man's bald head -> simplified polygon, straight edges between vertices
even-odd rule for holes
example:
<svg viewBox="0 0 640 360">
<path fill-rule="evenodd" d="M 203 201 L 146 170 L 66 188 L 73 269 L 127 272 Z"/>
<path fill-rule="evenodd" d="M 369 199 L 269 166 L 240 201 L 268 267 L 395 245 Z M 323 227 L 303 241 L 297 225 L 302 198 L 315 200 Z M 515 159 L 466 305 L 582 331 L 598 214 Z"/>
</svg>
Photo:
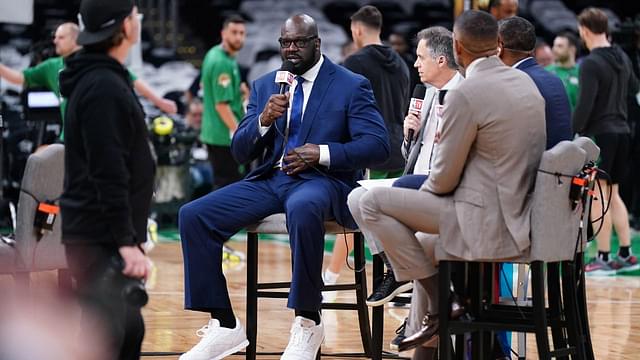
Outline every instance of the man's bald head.
<svg viewBox="0 0 640 360">
<path fill-rule="evenodd" d="M 318 36 L 318 30 L 317 25 L 314 19 L 308 15 L 304 14 L 299 14 L 291 17 L 286 20 L 281 29 L 281 36 L 279 40 L 280 46 L 280 52 L 283 60 L 287 60 L 293 63 L 293 73 L 299 76 L 303 74 L 319 61 L 321 54 L 320 50 L 321 42 Z"/>
<path fill-rule="evenodd" d="M 285 32 L 290 33 L 294 32 L 306 36 L 318 36 L 318 30 L 317 25 L 314 19 L 310 16 L 306 14 L 299 14 L 291 17 L 286 20 L 281 29 L 281 35 L 285 33 Z"/>
<path fill-rule="evenodd" d="M 495 55 L 497 54 L 498 40 L 498 26 L 497 22 L 493 16 L 483 11 L 470 10 L 462 13 L 456 20 L 454 26 L 454 41 L 455 52 L 458 57 L 464 55 L 463 58 L 458 60 L 459 65 L 466 67 L 472 61 L 478 58 Z"/>
<path fill-rule="evenodd" d="M 65 57 L 69 55 L 79 49 L 76 41 L 79 33 L 79 28 L 77 24 L 71 22 L 67 22 L 58 26 L 55 32 L 53 41 L 56 49 L 56 53 L 61 56 Z"/>
</svg>

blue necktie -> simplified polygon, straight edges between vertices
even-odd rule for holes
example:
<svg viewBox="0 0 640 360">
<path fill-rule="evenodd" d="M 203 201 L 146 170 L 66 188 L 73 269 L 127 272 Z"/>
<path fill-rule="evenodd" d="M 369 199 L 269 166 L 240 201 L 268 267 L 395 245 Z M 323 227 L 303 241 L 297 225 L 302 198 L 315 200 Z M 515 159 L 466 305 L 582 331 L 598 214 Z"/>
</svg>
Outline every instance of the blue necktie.
<svg viewBox="0 0 640 360">
<path fill-rule="evenodd" d="M 296 77 L 297 85 L 294 92 L 291 111 L 290 116 L 288 138 L 287 143 L 285 149 L 285 155 L 289 153 L 293 149 L 298 146 L 299 146 L 298 141 L 299 132 L 301 125 L 303 108 L 304 94 L 302 85 L 305 79 L 300 76 Z"/>
</svg>

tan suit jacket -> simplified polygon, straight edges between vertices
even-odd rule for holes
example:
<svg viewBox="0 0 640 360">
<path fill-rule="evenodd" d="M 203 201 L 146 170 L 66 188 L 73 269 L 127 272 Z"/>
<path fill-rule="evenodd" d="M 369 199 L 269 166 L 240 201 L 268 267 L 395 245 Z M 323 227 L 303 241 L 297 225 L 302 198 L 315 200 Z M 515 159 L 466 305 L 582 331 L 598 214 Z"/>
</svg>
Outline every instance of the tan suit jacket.
<svg viewBox="0 0 640 360">
<path fill-rule="evenodd" d="M 513 257 L 520 254 L 530 246 L 530 195 L 535 181 L 536 171 L 546 144 L 545 115 L 545 103 L 534 83 L 527 74 L 504 65 L 496 56 L 481 61 L 458 87 L 448 92 L 444 102 L 442 131 L 437 155 L 430 176 L 420 190 L 445 196 L 439 222 L 440 240 L 445 251 L 455 256 L 468 259 L 497 259 Z"/>
</svg>

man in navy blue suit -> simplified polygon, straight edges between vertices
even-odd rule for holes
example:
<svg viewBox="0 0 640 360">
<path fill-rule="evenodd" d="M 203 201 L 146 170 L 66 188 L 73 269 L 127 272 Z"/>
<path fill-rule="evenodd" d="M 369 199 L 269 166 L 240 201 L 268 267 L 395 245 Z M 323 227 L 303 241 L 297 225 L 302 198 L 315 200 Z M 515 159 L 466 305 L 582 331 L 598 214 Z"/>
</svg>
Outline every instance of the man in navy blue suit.
<svg viewBox="0 0 640 360">
<path fill-rule="evenodd" d="M 291 330 L 290 341 L 281 359 L 314 359 L 324 336 L 320 313 L 322 280 L 321 275 L 324 245 L 324 220 L 333 219 L 345 227 L 356 228 L 346 204 L 346 197 L 362 176 L 362 169 L 385 161 L 389 155 L 388 137 L 383 120 L 377 108 L 369 81 L 333 63 L 319 52 L 321 43 L 315 21 L 307 15 L 296 15 L 286 20 L 281 30 L 280 47 L 282 58 L 293 63 L 294 82 L 284 94 L 279 94 L 274 71 L 255 81 L 246 114 L 233 138 L 231 149 L 237 161 L 244 164 L 258 158 L 259 164 L 246 178 L 181 207 L 179 217 L 185 272 L 185 305 L 187 309 L 211 313 L 211 320 L 198 333 L 203 339 L 180 359 L 186 360 L 219 359 L 247 346 L 248 342 L 243 328 L 233 313 L 221 264 L 223 243 L 242 228 L 274 213 L 286 212 L 292 258 L 292 284 L 287 307 L 294 309 L 296 316 Z"/>
<path fill-rule="evenodd" d="M 535 47 L 536 40 L 535 27 L 528 21 L 520 17 L 512 17 L 499 21 L 499 38 L 500 58 L 506 65 L 511 66 L 527 73 L 534 82 L 545 101 L 545 110 L 547 141 L 546 148 L 549 149 L 562 140 L 571 140 L 572 136 L 571 117 L 571 111 L 568 99 L 561 80 L 555 75 L 541 67 L 532 56 L 532 52 Z"/>
</svg>

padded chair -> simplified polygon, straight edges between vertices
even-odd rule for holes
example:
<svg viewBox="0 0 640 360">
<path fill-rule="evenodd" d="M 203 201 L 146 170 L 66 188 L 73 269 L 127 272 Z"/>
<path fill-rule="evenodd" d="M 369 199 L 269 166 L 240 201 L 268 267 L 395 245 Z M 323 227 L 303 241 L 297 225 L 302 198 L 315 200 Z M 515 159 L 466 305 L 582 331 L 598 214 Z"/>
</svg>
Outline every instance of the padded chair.
<svg viewBox="0 0 640 360">
<path fill-rule="evenodd" d="M 247 336 L 250 343 L 246 350 L 246 359 L 256 359 L 257 321 L 257 298 L 288 298 L 288 291 L 276 291 L 290 288 L 290 282 L 260 283 L 258 277 L 258 234 L 288 234 L 285 215 L 281 213 L 272 215 L 247 228 L 247 290 L 246 323 Z M 359 230 L 345 229 L 334 221 L 326 221 L 325 226 L 325 234 L 340 234 L 344 232 L 354 234 L 354 270 L 355 282 L 351 284 L 339 284 L 325 286 L 324 291 L 355 290 L 356 296 L 356 303 L 322 303 L 322 309 L 331 310 L 354 310 L 358 312 L 358 321 L 363 349 L 363 354 L 330 354 L 334 356 L 365 356 L 374 359 L 382 359 L 382 327 L 374 328 L 374 335 L 372 341 L 368 308 L 366 304 L 367 291 L 363 237 Z M 374 322 L 382 323 L 382 313 L 381 308 L 377 311 L 373 310 Z M 273 355 L 281 353 L 262 353 L 259 355 Z M 373 276 L 382 276 L 381 272 Z"/>
<path fill-rule="evenodd" d="M 484 359 L 486 354 L 483 348 L 490 344 L 491 337 L 487 336 L 490 332 L 503 330 L 535 333 L 538 352 L 541 359 L 570 356 L 582 360 L 591 352 L 584 289 L 578 288 L 577 273 L 584 279 L 580 271 L 590 204 L 590 198 L 573 210 L 569 197 L 572 176 L 578 173 L 584 165 L 596 160 L 600 151 L 589 138 L 580 138 L 572 142 L 563 141 L 544 153 L 541 160 L 532 197 L 531 228 L 531 247 L 518 258 L 506 259 L 460 259 L 447 254 L 442 247 L 436 247 L 436 257 L 439 261 L 440 298 L 439 302 L 440 324 L 439 335 L 440 359 L 451 359 L 451 335 L 472 332 L 473 359 Z M 531 304 L 514 301 L 514 306 L 494 304 L 493 286 L 484 286 L 483 282 L 490 284 L 495 280 L 494 272 L 500 262 L 530 264 L 532 275 L 532 299 Z M 462 263 L 470 269 L 467 273 L 468 283 L 462 287 L 470 290 L 468 294 L 471 299 L 470 314 L 472 320 L 449 320 L 449 285 L 451 281 L 451 268 L 456 263 Z M 552 331 L 554 350 L 550 350 L 548 335 L 549 326 Z M 545 302 L 545 275 L 548 283 L 548 308 Z M 457 341 L 456 355 L 462 351 L 463 343 Z"/>
<path fill-rule="evenodd" d="M 0 241 L 0 274 L 12 274 L 15 272 L 16 254 L 15 248 L 8 243 L 4 242 L 5 241 Z"/>
<path fill-rule="evenodd" d="M 39 202 L 50 201 L 56 201 L 62 195 L 64 172 L 64 146 L 60 144 L 52 144 L 41 149 L 28 158 L 22 182 L 17 211 L 17 217 L 15 233 L 15 249 L 16 253 L 15 276 L 21 282 L 28 285 L 30 272 L 58 270 L 58 277 L 59 285 L 64 288 L 71 288 L 71 278 L 67 268 L 67 263 L 64 248 L 61 242 L 61 220 L 59 216 L 55 220 L 52 231 L 45 231 L 41 234 L 34 226 L 34 219 Z"/>
</svg>

